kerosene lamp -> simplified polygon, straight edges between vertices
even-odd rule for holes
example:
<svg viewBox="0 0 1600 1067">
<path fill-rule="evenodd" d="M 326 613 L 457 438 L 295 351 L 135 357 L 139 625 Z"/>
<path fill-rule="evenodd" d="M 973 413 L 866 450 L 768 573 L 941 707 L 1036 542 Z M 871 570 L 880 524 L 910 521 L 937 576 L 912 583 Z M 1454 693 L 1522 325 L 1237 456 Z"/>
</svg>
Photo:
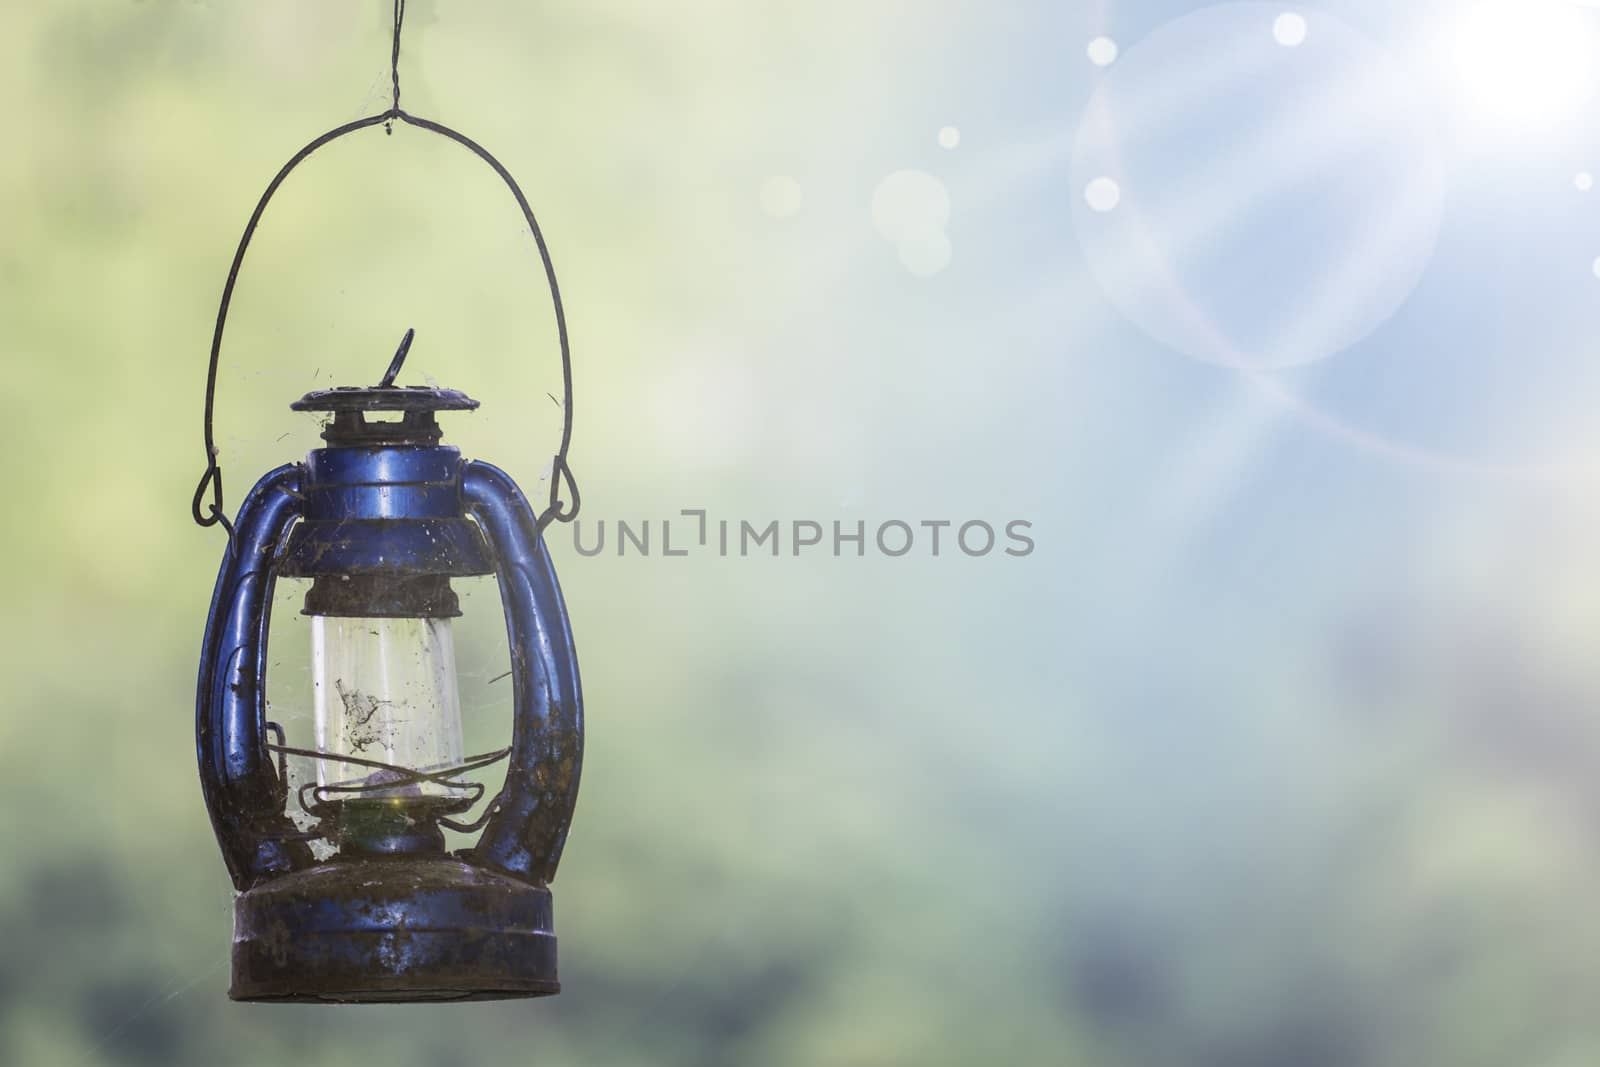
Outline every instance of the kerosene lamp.
<svg viewBox="0 0 1600 1067">
<path fill-rule="evenodd" d="M 545 523 L 575 516 L 579 498 L 565 457 L 571 434 L 571 366 L 563 312 L 548 251 L 526 199 L 506 169 L 476 143 L 445 127 L 400 111 L 397 69 L 394 107 L 314 140 L 281 170 L 259 203 L 235 255 L 213 336 L 204 425 L 208 465 L 193 502 L 197 522 L 225 527 L 229 535 L 202 644 L 197 701 L 197 750 L 204 797 L 236 890 L 232 996 L 235 1000 L 384 1001 L 499 998 L 551 994 L 559 990 L 550 888 L 574 812 L 583 746 L 582 700 L 569 620 L 542 533 Z M 354 131 L 396 121 L 443 135 L 492 165 L 516 198 L 542 258 L 555 304 L 565 382 L 563 441 L 552 468 L 549 505 L 537 515 L 510 476 L 443 443 L 440 419 L 479 405 L 459 390 L 396 384 L 414 336 L 409 331 L 377 385 L 312 391 L 289 406 L 326 415 L 323 447 L 260 478 L 231 524 L 225 514 L 212 423 L 216 371 L 228 306 L 252 235 L 272 195 L 293 169 L 324 144 Z M 497 578 L 509 642 L 515 701 L 510 746 L 480 755 L 465 755 L 451 620 L 461 613 L 452 579 L 493 574 Z M 293 745 L 267 713 L 267 654 L 275 581 L 281 577 L 308 580 L 302 612 L 309 617 L 315 746 Z M 494 795 L 466 776 L 506 759 L 505 783 Z M 315 761 L 315 778 L 291 790 L 287 762 L 290 756 Z M 474 844 L 450 852 L 444 830 L 479 834 Z M 396 3 L 396 65 L 403 4 Z M 557 498 L 562 483 L 573 493 L 570 507 Z"/>
</svg>

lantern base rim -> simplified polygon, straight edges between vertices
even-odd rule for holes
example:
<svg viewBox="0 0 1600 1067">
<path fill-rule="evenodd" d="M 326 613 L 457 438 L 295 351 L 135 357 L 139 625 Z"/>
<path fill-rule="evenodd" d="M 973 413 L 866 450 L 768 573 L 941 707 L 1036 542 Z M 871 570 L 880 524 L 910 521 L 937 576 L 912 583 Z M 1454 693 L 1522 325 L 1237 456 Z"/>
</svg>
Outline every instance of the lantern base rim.
<svg viewBox="0 0 1600 1067">
<path fill-rule="evenodd" d="M 379 1003 L 510 999 L 559 993 L 550 891 L 445 855 L 424 856 L 343 857 L 267 882 L 236 898 L 231 1000 L 300 1003 Z"/>
</svg>

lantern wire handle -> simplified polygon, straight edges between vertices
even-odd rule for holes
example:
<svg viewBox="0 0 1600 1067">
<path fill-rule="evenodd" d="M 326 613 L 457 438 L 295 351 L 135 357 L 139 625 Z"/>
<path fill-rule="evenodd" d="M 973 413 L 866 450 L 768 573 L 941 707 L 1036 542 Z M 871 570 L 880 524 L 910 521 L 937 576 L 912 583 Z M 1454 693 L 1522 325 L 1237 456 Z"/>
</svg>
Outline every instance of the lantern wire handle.
<svg viewBox="0 0 1600 1067">
<path fill-rule="evenodd" d="M 571 522 L 581 508 L 581 495 L 567 458 L 573 430 L 573 388 L 571 352 L 565 313 L 554 266 L 545 238 L 524 192 L 504 165 L 483 146 L 448 126 L 405 112 L 400 107 L 399 55 L 406 0 L 395 0 L 391 59 L 393 88 L 392 107 L 383 113 L 355 120 L 324 133 L 301 149 L 275 175 L 255 207 L 235 253 L 222 294 L 211 344 L 203 416 L 203 440 L 207 464 L 190 504 L 193 519 L 200 527 L 223 526 L 233 550 L 234 529 L 225 512 L 222 474 L 214 432 L 216 383 L 227 316 L 246 253 L 269 203 L 290 174 L 320 148 L 351 133 L 382 124 L 391 135 L 395 120 L 444 137 L 470 151 L 495 171 L 515 198 L 539 253 L 551 297 L 558 334 L 563 383 L 561 440 L 551 465 L 548 503 L 536 520 L 537 536 L 553 521 Z M 408 349 L 412 332 L 408 331 L 384 384 L 391 384 Z M 570 494 L 570 506 L 563 498 L 563 485 Z"/>
</svg>

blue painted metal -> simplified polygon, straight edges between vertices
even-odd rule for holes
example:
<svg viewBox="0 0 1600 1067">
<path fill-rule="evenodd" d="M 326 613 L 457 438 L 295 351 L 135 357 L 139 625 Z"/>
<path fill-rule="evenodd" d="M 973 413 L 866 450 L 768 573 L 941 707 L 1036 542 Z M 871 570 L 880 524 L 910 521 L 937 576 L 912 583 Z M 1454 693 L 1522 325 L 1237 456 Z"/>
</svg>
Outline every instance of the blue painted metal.
<svg viewBox="0 0 1600 1067">
<path fill-rule="evenodd" d="M 461 453 L 452 446 L 425 447 L 336 447 L 315 449 L 307 456 L 307 517 L 311 519 L 461 517 Z"/>
<path fill-rule="evenodd" d="M 202 788 L 221 850 L 235 886 L 244 891 L 262 880 L 311 865 L 308 846 L 283 839 L 295 829 L 283 809 L 282 790 L 264 742 L 267 623 L 274 581 L 273 558 L 285 531 L 300 511 L 301 467 L 289 465 L 274 470 L 259 481 L 241 506 L 235 528 L 235 539 L 222 562 L 203 641 L 198 685 L 196 743 Z"/>
<path fill-rule="evenodd" d="M 471 856 L 475 861 L 542 884 L 554 877 L 575 806 L 582 761 L 583 715 L 578 669 L 568 616 L 548 551 L 537 531 L 535 516 L 519 488 L 506 473 L 484 462 L 471 462 L 465 467 L 464 494 L 471 514 L 483 528 L 495 556 L 502 601 L 505 608 L 515 688 L 513 748 L 504 791 Z"/>
<path fill-rule="evenodd" d="M 347 574 L 435 575 L 460 576 L 492 574 L 493 562 L 481 531 L 464 516 L 460 451 L 451 447 L 367 447 L 327 447 L 310 452 L 305 466 L 304 521 L 293 529 L 281 561 L 281 574 L 296 577 Z"/>
<path fill-rule="evenodd" d="M 284 466 L 264 477 L 240 508 L 234 544 L 221 567 L 204 638 L 197 698 L 197 750 L 204 794 L 228 869 L 238 890 L 233 989 L 235 999 L 401 1000 L 544 995 L 559 990 L 548 884 L 555 874 L 577 796 L 584 726 L 576 656 L 560 587 L 528 501 L 507 474 L 485 463 L 463 463 L 456 449 L 436 446 L 363 444 L 315 450 L 304 465 Z M 515 691 L 515 723 L 507 778 L 475 846 L 450 857 L 436 831 L 395 836 L 389 853 L 377 856 L 352 845 L 317 864 L 286 811 L 286 789 L 265 746 L 266 650 L 275 577 L 382 574 L 399 578 L 497 573 L 505 613 Z"/>
<path fill-rule="evenodd" d="M 492 557 L 480 531 L 467 519 L 373 520 L 354 519 L 322 522 L 306 521 L 295 526 L 284 549 L 280 573 L 287 577 L 315 577 L 321 575 L 387 574 L 397 576 L 439 575 L 450 576 L 486 575 L 494 572 Z"/>
</svg>

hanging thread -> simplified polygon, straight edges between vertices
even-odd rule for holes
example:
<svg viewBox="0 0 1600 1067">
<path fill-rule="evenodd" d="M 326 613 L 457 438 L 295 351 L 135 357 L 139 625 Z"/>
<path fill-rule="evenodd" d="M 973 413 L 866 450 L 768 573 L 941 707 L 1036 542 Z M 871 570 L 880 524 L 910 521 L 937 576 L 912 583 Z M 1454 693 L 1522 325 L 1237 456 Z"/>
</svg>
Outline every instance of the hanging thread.
<svg viewBox="0 0 1600 1067">
<path fill-rule="evenodd" d="M 391 111 L 398 113 L 400 109 L 401 93 L 399 71 L 400 46 L 405 12 L 405 0 L 395 0 L 394 8 L 391 65 L 391 73 L 393 89 Z M 386 122 L 386 133 L 392 135 L 393 130 L 392 122 Z"/>
</svg>

